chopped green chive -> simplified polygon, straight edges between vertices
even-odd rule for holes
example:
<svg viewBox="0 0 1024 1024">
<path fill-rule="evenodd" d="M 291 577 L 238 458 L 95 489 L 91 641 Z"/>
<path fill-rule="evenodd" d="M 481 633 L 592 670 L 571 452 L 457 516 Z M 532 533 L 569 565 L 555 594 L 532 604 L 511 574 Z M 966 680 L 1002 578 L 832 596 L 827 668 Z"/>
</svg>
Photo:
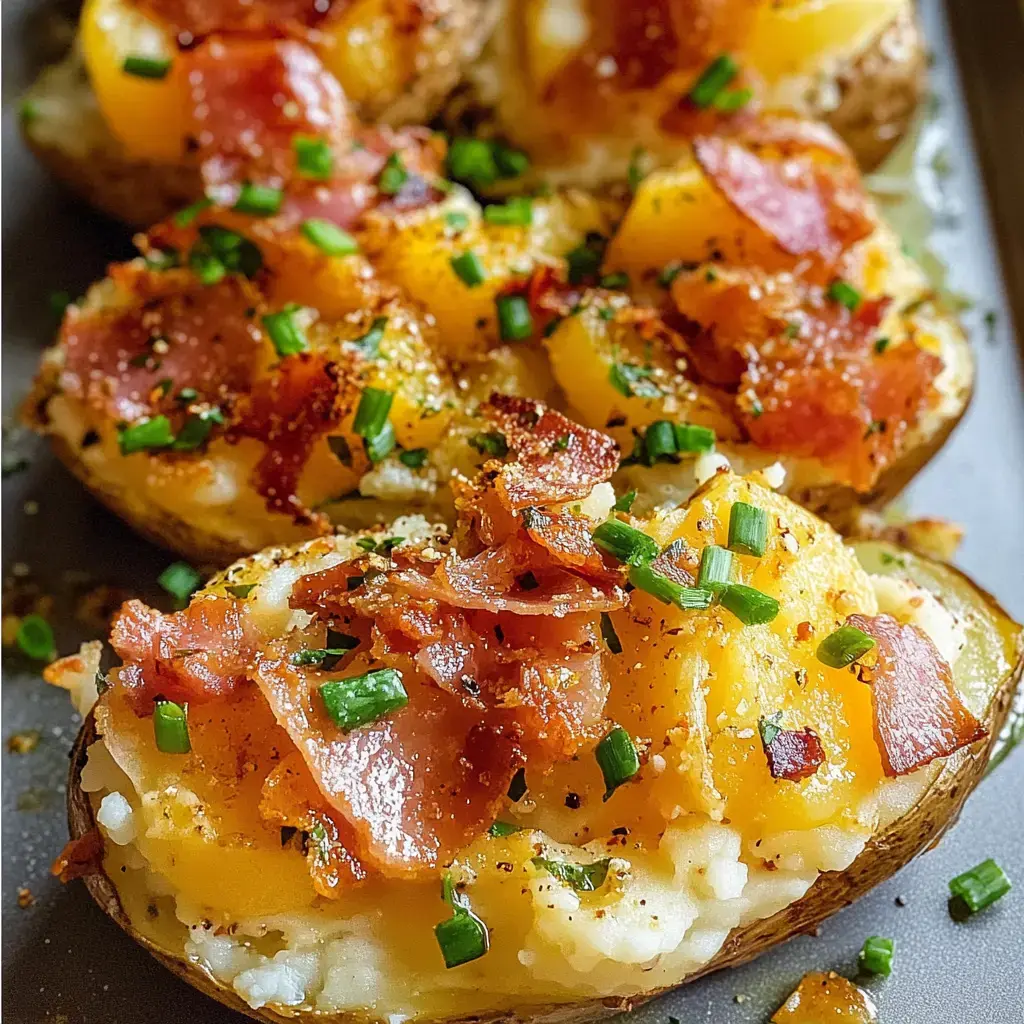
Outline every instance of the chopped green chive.
<svg viewBox="0 0 1024 1024">
<path fill-rule="evenodd" d="M 617 788 L 636 775 L 640 767 L 639 760 L 635 746 L 628 732 L 619 725 L 615 725 L 612 729 L 595 747 L 595 757 L 602 772 L 606 788 L 602 800 L 607 801 Z"/>
<path fill-rule="evenodd" d="M 644 436 L 644 443 L 647 460 L 651 463 L 655 462 L 664 457 L 674 456 L 678 451 L 674 425 L 665 419 L 649 424 Z"/>
<path fill-rule="evenodd" d="M 715 545 L 707 545 L 702 552 L 697 584 L 700 588 L 714 591 L 729 584 L 731 576 L 733 559 L 731 550 Z"/>
<path fill-rule="evenodd" d="M 642 532 L 626 524 L 614 519 L 609 519 L 594 530 L 592 535 L 595 545 L 602 551 L 624 564 L 633 566 L 652 561 L 659 553 L 658 545 L 653 539 Z"/>
<path fill-rule="evenodd" d="M 503 204 L 492 204 L 483 208 L 483 219 L 488 223 L 501 226 L 529 226 L 533 223 L 532 200 L 528 197 L 512 197 Z"/>
<path fill-rule="evenodd" d="M 515 149 L 503 143 L 495 142 L 491 144 L 492 155 L 500 177 L 508 179 L 522 176 L 529 169 L 530 163 L 529 158 L 526 153 Z"/>
<path fill-rule="evenodd" d="M 334 159 L 330 146 L 325 140 L 311 136 L 295 135 L 292 139 L 292 148 L 296 155 L 297 166 L 300 173 L 305 177 L 318 180 L 326 180 L 330 178 L 333 171 Z"/>
<path fill-rule="evenodd" d="M 393 393 L 374 388 L 368 387 L 362 393 L 353 422 L 353 433 L 364 438 L 371 438 L 384 430 L 393 400 Z"/>
<path fill-rule="evenodd" d="M 463 211 L 451 211 L 445 214 L 445 225 L 454 232 L 459 233 L 463 231 L 469 226 L 470 220 L 469 216 Z"/>
<path fill-rule="evenodd" d="M 674 281 L 682 271 L 684 265 L 679 261 L 674 261 L 665 265 L 658 274 L 657 283 L 664 288 L 670 288 Z"/>
<path fill-rule="evenodd" d="M 262 217 L 274 215 L 279 211 L 283 198 L 282 190 L 274 187 L 244 182 L 233 208 L 237 212 Z"/>
<path fill-rule="evenodd" d="M 202 578 L 198 571 L 188 564 L 180 561 L 171 564 L 158 576 L 157 581 L 162 588 L 179 602 L 185 602 L 202 586 Z"/>
<path fill-rule="evenodd" d="M 709 608 L 714 595 L 711 590 L 700 587 L 686 587 L 657 572 L 647 564 L 635 564 L 629 568 L 629 581 L 637 589 L 647 593 L 666 604 L 674 604 L 682 610 L 696 610 Z"/>
<path fill-rule="evenodd" d="M 713 429 L 699 425 L 689 424 L 674 424 L 676 447 L 679 452 L 694 453 L 702 453 L 710 451 L 714 448 L 716 437 Z"/>
<path fill-rule="evenodd" d="M 851 665 L 875 646 L 875 639 L 854 626 L 842 626 L 823 639 L 816 650 L 818 660 L 830 667 L 839 669 Z"/>
<path fill-rule="evenodd" d="M 215 283 L 227 272 L 237 272 L 251 278 L 262 268 L 262 254 L 256 245 L 237 232 L 215 225 L 204 225 L 199 230 L 200 238 L 190 251 L 190 264 L 205 284 Z M 211 280 L 203 280 L 203 270 L 199 265 L 208 266 L 213 275 Z"/>
<path fill-rule="evenodd" d="M 423 467 L 427 461 L 428 457 L 428 449 L 424 448 L 416 448 L 400 452 L 398 457 L 400 462 L 407 467 L 413 469 L 418 469 Z"/>
<path fill-rule="evenodd" d="M 201 283 L 206 286 L 214 285 L 224 278 L 228 272 L 224 264 L 218 257 L 196 245 L 191 251 L 189 257 L 190 268 Z"/>
<path fill-rule="evenodd" d="M 525 769 L 520 767 L 511 779 L 507 792 L 507 797 L 514 802 L 519 802 L 526 793 L 528 789 L 525 776 Z"/>
<path fill-rule="evenodd" d="M 399 153 L 395 152 L 389 156 L 378 178 L 377 184 L 379 191 L 387 195 L 397 195 L 408 180 L 409 174 Z"/>
<path fill-rule="evenodd" d="M 137 77 L 158 80 L 165 78 L 171 68 L 172 62 L 169 58 L 156 58 L 139 55 L 128 55 L 122 63 L 122 72 Z"/>
<path fill-rule="evenodd" d="M 519 295 L 507 295 L 496 298 L 496 305 L 500 336 L 503 341 L 518 341 L 528 339 L 533 333 L 533 320 L 526 298 Z"/>
<path fill-rule="evenodd" d="M 779 613 L 779 604 L 777 600 L 752 587 L 739 584 L 731 584 L 722 591 L 719 599 L 721 604 L 736 616 L 745 625 L 753 625 L 771 622 Z"/>
<path fill-rule="evenodd" d="M 173 444 L 174 438 L 168 418 L 161 414 L 121 428 L 118 434 L 118 441 L 121 454 L 125 456 L 137 452 L 165 448 Z"/>
<path fill-rule="evenodd" d="M 486 270 L 476 253 L 471 250 L 451 258 L 450 263 L 452 269 L 462 282 L 471 288 L 482 284 L 487 278 Z"/>
<path fill-rule="evenodd" d="M 225 588 L 228 594 L 238 599 L 244 599 L 248 597 L 250 593 L 254 590 L 257 584 L 253 583 L 251 584 L 242 584 L 230 585 Z"/>
<path fill-rule="evenodd" d="M 302 224 L 300 230 L 303 236 L 324 253 L 331 256 L 343 256 L 355 254 L 359 251 L 358 242 L 348 233 L 327 220 L 313 218 L 305 220 Z"/>
<path fill-rule="evenodd" d="M 183 228 L 191 225 L 202 212 L 213 205 L 213 200 L 208 197 L 203 198 L 175 213 L 172 218 L 174 225 Z"/>
<path fill-rule="evenodd" d="M 627 513 L 630 511 L 637 496 L 636 488 L 631 490 L 617 498 L 613 506 L 614 511 Z"/>
<path fill-rule="evenodd" d="M 319 689 L 320 695 L 329 716 L 339 728 L 346 732 L 376 720 L 408 704 L 408 696 L 403 686 L 401 673 L 395 669 L 385 668 L 354 677 L 326 682 Z"/>
<path fill-rule="evenodd" d="M 522 830 L 520 826 L 510 823 L 498 820 L 491 825 L 488 831 L 489 837 L 500 838 L 516 834 Z"/>
<path fill-rule="evenodd" d="M 649 380 L 653 371 L 650 367 L 638 366 L 633 364 L 616 362 L 611 365 L 609 372 L 609 381 L 616 390 L 626 397 L 656 398 L 661 396 L 661 390 L 653 381 Z"/>
<path fill-rule="evenodd" d="M 728 547 L 735 552 L 759 557 L 764 555 L 767 543 L 768 519 L 766 512 L 760 508 L 738 500 L 731 507 L 728 537 Z"/>
<path fill-rule="evenodd" d="M 489 950 L 489 935 L 486 925 L 471 911 L 467 897 L 458 895 L 453 886 L 450 873 L 446 873 L 443 882 L 443 899 L 452 907 L 452 916 L 436 925 L 434 930 L 436 938 L 444 959 L 446 968 L 450 969 L 482 957 Z"/>
<path fill-rule="evenodd" d="M 492 147 L 486 141 L 470 138 L 457 138 L 451 142 L 447 159 L 449 176 L 454 180 L 477 186 L 486 186 L 494 183 L 500 175 Z"/>
<path fill-rule="evenodd" d="M 368 331 L 350 342 L 354 347 L 358 348 L 365 359 L 376 359 L 379 354 L 379 346 L 384 337 L 388 322 L 388 318 L 383 316 L 374 318 Z"/>
<path fill-rule="evenodd" d="M 638 146 L 633 149 L 627 171 L 627 179 L 629 186 L 631 192 L 636 193 L 642 181 L 648 172 L 645 169 L 647 152 L 641 147 Z"/>
<path fill-rule="evenodd" d="M 594 234 L 587 237 L 587 241 L 570 251 L 566 256 L 569 284 L 583 284 L 587 279 L 597 276 L 604 256 L 604 250 L 607 244 L 606 239 L 602 236 Z"/>
<path fill-rule="evenodd" d="M 262 323 L 278 355 L 284 357 L 306 351 L 309 345 L 304 329 L 297 316 L 301 308 L 294 304 L 290 304 L 279 312 L 262 316 Z"/>
<path fill-rule="evenodd" d="M 617 655 L 622 653 L 623 648 L 614 627 L 612 620 L 607 612 L 602 612 L 600 620 L 601 635 L 610 653 Z"/>
<path fill-rule="evenodd" d="M 696 106 L 702 109 L 711 105 L 736 76 L 739 70 L 738 64 L 727 54 L 723 54 L 718 57 L 705 69 L 689 92 L 689 99 Z"/>
<path fill-rule="evenodd" d="M 295 652 L 289 658 L 290 663 L 297 666 L 306 666 L 315 665 L 326 671 L 331 671 L 345 654 L 359 646 L 360 640 L 353 636 L 332 630 L 328 630 L 327 641 L 327 647 L 319 649 L 307 649 Z"/>
<path fill-rule="evenodd" d="M 890 338 L 886 337 L 879 337 L 874 343 L 874 352 L 877 354 L 883 354 L 888 348 L 890 344 Z"/>
<path fill-rule="evenodd" d="M 185 421 L 172 446 L 174 451 L 192 451 L 201 447 L 206 441 L 214 426 L 224 422 L 224 415 L 218 407 L 190 414 Z"/>
<path fill-rule="evenodd" d="M 629 275 L 621 271 L 607 274 L 601 276 L 599 282 L 602 288 L 614 290 L 623 290 L 629 287 Z"/>
<path fill-rule="evenodd" d="M 55 656 L 55 640 L 53 630 L 45 618 L 37 614 L 30 614 L 21 619 L 16 636 L 16 644 L 22 652 L 32 659 L 42 661 L 49 661 Z"/>
<path fill-rule="evenodd" d="M 878 936 L 873 936 L 866 939 L 858 955 L 858 959 L 861 970 L 867 973 L 888 977 L 891 973 L 894 950 L 894 944 L 892 939 Z"/>
<path fill-rule="evenodd" d="M 962 902 L 969 913 L 976 913 L 992 904 L 1010 891 L 1013 885 L 1003 870 L 993 859 L 989 858 L 948 882 L 951 896 Z"/>
<path fill-rule="evenodd" d="M 178 754 L 188 754 L 191 749 L 187 721 L 187 711 L 182 705 L 169 701 L 159 701 L 155 704 L 153 717 L 155 741 L 158 749 L 163 753 Z"/>
<path fill-rule="evenodd" d="M 505 456 L 509 451 L 507 441 L 503 433 L 496 431 L 490 432 L 479 432 L 469 437 L 468 444 L 480 453 L 500 458 Z"/>
<path fill-rule="evenodd" d="M 850 284 L 837 278 L 831 282 L 827 290 L 828 298 L 839 303 L 852 312 L 856 311 L 862 300 L 860 292 Z"/>
<path fill-rule="evenodd" d="M 578 892 L 592 892 L 597 890 L 605 883 L 610 863 L 610 857 L 587 864 L 579 864 L 569 861 L 556 860 L 538 856 L 531 859 L 534 866 L 548 873 Z"/>
<path fill-rule="evenodd" d="M 397 441 L 393 426 L 388 420 L 379 432 L 370 437 L 364 439 L 366 453 L 371 463 L 375 465 L 384 460 L 395 448 Z"/>
<path fill-rule="evenodd" d="M 716 110 L 727 113 L 734 112 L 741 109 L 749 103 L 753 97 L 753 90 L 747 86 L 739 89 L 721 91 L 712 102 Z"/>
</svg>

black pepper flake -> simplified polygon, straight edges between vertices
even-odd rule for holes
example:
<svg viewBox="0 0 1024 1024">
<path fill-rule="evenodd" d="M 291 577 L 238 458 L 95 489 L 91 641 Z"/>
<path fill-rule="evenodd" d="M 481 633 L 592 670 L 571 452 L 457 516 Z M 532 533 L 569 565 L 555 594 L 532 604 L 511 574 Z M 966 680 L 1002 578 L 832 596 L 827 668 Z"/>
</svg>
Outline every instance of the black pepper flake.
<svg viewBox="0 0 1024 1024">
<path fill-rule="evenodd" d="M 573 810 L 580 809 L 582 801 L 578 793 L 572 792 L 567 792 L 564 802 L 566 807 Z"/>
</svg>

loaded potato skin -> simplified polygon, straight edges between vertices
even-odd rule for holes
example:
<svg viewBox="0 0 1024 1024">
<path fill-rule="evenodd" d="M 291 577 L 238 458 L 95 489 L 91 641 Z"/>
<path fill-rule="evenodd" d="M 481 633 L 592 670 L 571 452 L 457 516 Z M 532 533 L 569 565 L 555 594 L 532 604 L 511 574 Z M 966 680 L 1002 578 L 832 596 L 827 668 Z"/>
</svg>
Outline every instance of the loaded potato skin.
<svg viewBox="0 0 1024 1024">
<path fill-rule="evenodd" d="M 415 1018 L 596 1016 L 717 967 L 747 958 L 854 899 L 939 835 L 981 773 L 1020 671 L 1020 629 L 954 571 L 878 542 L 848 549 L 829 527 L 769 488 L 762 477 L 719 474 L 684 507 L 643 519 L 613 510 L 614 443 L 533 402 L 494 396 L 484 411 L 508 450 L 458 487 L 456 530 L 409 518 L 361 536 L 337 536 L 244 559 L 214 579 L 186 610 L 165 616 L 132 601 L 121 612 L 111 639 L 124 664 L 110 675 L 79 743 L 69 791 L 74 840 L 57 865 L 66 877 L 86 875 L 91 891 L 122 925 L 203 991 L 265 1019 L 312 1015 L 338 1021 L 404 1012 Z M 48 670 L 87 705 L 97 649 Z M 388 675 L 372 714 L 337 700 Z M 155 916 L 138 856 L 163 877 Z M 167 701 L 187 706 L 185 733 L 165 725 Z M 383 771 L 395 781 L 381 803 L 371 779 Z M 462 921 L 458 951 L 444 920 Z M 860 632 L 856 652 L 835 637 Z M 560 685 L 535 687 L 534 672 Z"/>
</svg>

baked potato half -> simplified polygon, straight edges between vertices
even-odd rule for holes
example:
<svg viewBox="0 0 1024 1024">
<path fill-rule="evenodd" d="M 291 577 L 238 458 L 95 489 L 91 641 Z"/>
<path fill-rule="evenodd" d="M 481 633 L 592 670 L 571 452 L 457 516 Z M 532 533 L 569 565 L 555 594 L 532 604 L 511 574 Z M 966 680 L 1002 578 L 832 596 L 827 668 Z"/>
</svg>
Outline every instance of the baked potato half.
<svg viewBox="0 0 1024 1024">
<path fill-rule="evenodd" d="M 214 998 L 260 1019 L 583 1019 L 609 1013 L 709 971 L 745 960 L 844 907 L 939 838 L 981 776 L 1021 671 L 1020 629 L 983 593 L 953 569 L 878 541 L 847 546 L 829 526 L 768 487 L 762 475 L 718 474 L 683 507 L 641 519 L 613 509 L 614 443 L 531 401 L 495 397 L 488 408 L 508 450 L 458 487 L 456 531 L 411 517 L 363 535 L 342 535 L 254 555 L 222 572 L 181 611 L 167 616 L 134 601 L 123 606 L 110 638 L 122 664 L 98 677 L 98 643 L 47 670 L 89 713 L 75 749 L 68 793 L 72 841 L 54 868 L 66 878 L 82 875 L 101 908 L 171 968 Z"/>
<path fill-rule="evenodd" d="M 453 471 L 470 472 L 489 454 L 477 407 L 493 390 L 543 399 L 618 440 L 624 457 L 620 481 L 638 492 L 638 512 L 677 504 L 720 465 L 730 462 L 741 472 L 778 465 L 786 493 L 839 524 L 857 507 L 887 502 L 942 443 L 966 407 L 974 373 L 962 330 L 874 210 L 848 153 L 828 130 L 789 118 L 761 118 L 740 134 L 698 137 L 693 157 L 643 178 L 629 201 L 601 199 L 576 190 L 482 206 L 465 189 L 442 180 L 440 140 L 416 131 L 359 133 L 359 148 L 338 142 L 334 179 L 260 191 L 277 211 L 253 209 L 236 187 L 226 202 L 195 205 L 139 238 L 144 258 L 118 267 L 67 313 L 57 345 L 47 353 L 27 408 L 29 418 L 88 487 L 142 532 L 196 560 L 224 564 L 235 556 L 317 535 L 334 523 L 363 526 L 415 508 L 452 520 L 446 481 Z M 357 420 L 363 398 L 384 403 L 383 422 Z"/>
<path fill-rule="evenodd" d="M 223 123 L 245 109 L 257 126 L 250 136 L 261 147 L 273 122 L 261 113 L 259 100 L 311 92 L 342 100 L 314 124 L 320 130 L 351 115 L 364 122 L 395 125 L 427 123 L 490 33 L 499 7 L 494 0 L 433 0 L 428 4 L 374 0 L 322 5 L 269 0 L 254 4 L 194 4 L 178 0 L 86 0 L 74 45 L 64 61 L 46 70 L 23 98 L 23 136 L 42 161 L 62 180 L 107 214 L 141 227 L 152 224 L 199 197 L 210 182 L 207 162 L 210 132 L 217 136 Z"/>
<path fill-rule="evenodd" d="M 495 31 L 444 112 L 454 133 L 463 125 L 504 138 L 529 153 L 535 180 L 589 187 L 624 180 L 630 168 L 673 164 L 694 134 L 744 119 L 753 108 L 792 113 L 829 123 L 846 142 L 864 170 L 876 168 L 908 129 L 924 91 L 926 55 L 912 0 L 801 0 L 720 3 L 709 0 L 675 0 L 662 4 L 622 5 L 610 0 L 575 0 L 557 4 L 541 0 L 509 0 L 501 31 Z"/>
</svg>

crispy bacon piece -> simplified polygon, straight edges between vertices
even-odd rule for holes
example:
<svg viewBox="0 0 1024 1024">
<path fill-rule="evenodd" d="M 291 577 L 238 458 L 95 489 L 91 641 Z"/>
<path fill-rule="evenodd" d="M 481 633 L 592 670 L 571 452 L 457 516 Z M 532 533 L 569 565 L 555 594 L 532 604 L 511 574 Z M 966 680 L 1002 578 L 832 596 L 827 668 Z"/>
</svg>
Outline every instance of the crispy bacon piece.
<svg viewBox="0 0 1024 1024">
<path fill-rule="evenodd" d="M 104 841 L 98 827 L 94 827 L 77 838 L 69 841 L 51 866 L 51 873 L 63 883 L 101 872 L 104 847 Z"/>
<path fill-rule="evenodd" d="M 149 714 L 158 695 L 176 702 L 200 703 L 227 697 L 245 681 L 247 668 L 254 654 L 255 635 L 246 618 L 242 602 L 218 597 L 198 597 L 181 611 L 168 615 L 151 608 L 137 600 L 126 602 L 113 622 L 110 643 L 125 664 L 118 672 L 117 684 L 124 690 L 137 714 Z"/>
<path fill-rule="evenodd" d="M 61 329 L 64 363 L 60 380 L 62 391 L 82 397 L 114 418 L 129 421 L 159 412 L 182 418 L 183 404 L 175 398 L 184 387 L 197 390 L 199 398 L 219 405 L 249 386 L 263 355 L 265 342 L 253 316 L 260 303 L 259 293 L 249 281 L 234 274 L 211 286 L 204 286 L 187 270 L 156 272 L 133 262 L 110 267 L 110 277 L 130 301 L 108 309 L 83 309 L 71 307 Z"/>
<path fill-rule="evenodd" d="M 777 729 L 769 742 L 763 744 L 771 776 L 776 779 L 785 779 L 791 781 L 799 781 L 814 775 L 825 760 L 824 750 L 819 737 L 811 728 L 805 727 L 798 730 Z"/>
<path fill-rule="evenodd" d="M 350 4 L 352 0 L 249 0 L 243 4 L 234 0 L 136 0 L 132 3 L 142 11 L 169 26 L 176 35 L 185 39 L 202 37 L 217 32 L 264 32 L 276 28 L 281 29 L 320 26 L 339 16 Z"/>
<path fill-rule="evenodd" d="M 874 224 L 869 212 L 869 201 L 852 156 L 835 140 L 818 139 L 825 130 L 819 126 L 811 136 L 798 120 L 780 118 L 736 134 L 699 136 L 693 140 L 695 156 L 705 175 L 740 215 L 747 219 L 796 263 L 801 259 L 810 260 L 825 277 L 848 248 L 872 232 Z"/>
<path fill-rule="evenodd" d="M 608 570 L 592 538 L 590 519 L 567 510 L 552 511 L 529 506 L 522 510 L 521 521 L 529 539 L 546 551 L 553 561 L 590 579 L 616 585 L 622 581 L 621 570 Z"/>
<path fill-rule="evenodd" d="M 876 663 L 869 666 L 875 736 L 886 776 L 893 777 L 903 775 L 983 738 L 988 732 L 963 703 L 955 687 L 951 670 L 928 637 L 917 626 L 901 623 L 891 615 L 876 616 L 850 615 L 846 622 L 876 639 Z"/>
</svg>

